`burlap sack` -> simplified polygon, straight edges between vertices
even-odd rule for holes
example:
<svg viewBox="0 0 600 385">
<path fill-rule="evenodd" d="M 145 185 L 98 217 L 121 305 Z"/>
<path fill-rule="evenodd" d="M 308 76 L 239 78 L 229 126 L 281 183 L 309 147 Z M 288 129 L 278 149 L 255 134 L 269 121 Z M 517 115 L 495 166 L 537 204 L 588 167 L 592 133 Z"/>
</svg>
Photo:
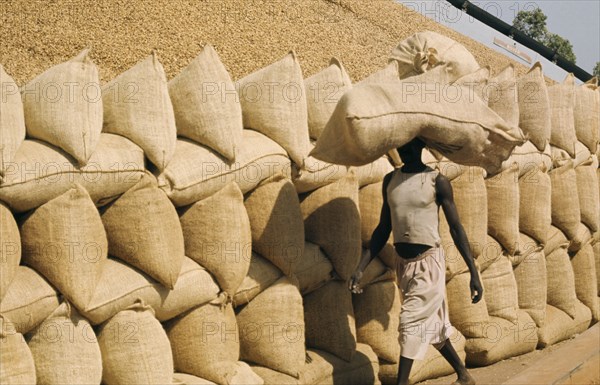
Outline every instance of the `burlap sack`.
<svg viewBox="0 0 600 385">
<path fill-rule="evenodd" d="M 514 64 L 509 64 L 494 77 L 488 81 L 486 89 L 486 97 L 488 102 L 488 106 L 507 122 L 508 124 L 518 126 L 519 124 L 519 109 L 517 84 L 514 72 Z"/>
<path fill-rule="evenodd" d="M 468 272 L 455 275 L 446 284 L 447 299 L 451 324 L 456 328 L 467 338 L 480 338 L 485 337 L 485 326 L 490 320 L 486 302 L 485 295 L 478 303 L 473 304 L 471 298 L 469 285 L 470 281 L 470 275 Z"/>
<path fill-rule="evenodd" d="M 222 189 L 213 195 L 203 200 L 197 202 L 180 213 L 181 226 L 185 241 L 185 251 L 188 256 L 209 270 L 215 278 L 222 290 L 232 298 L 247 274 L 250 265 L 252 245 L 249 219 L 244 205 L 242 193 L 234 182 L 230 182 Z"/>
<path fill-rule="evenodd" d="M 85 166 L 99 142 L 103 121 L 103 104 L 100 87 L 98 69 L 89 56 L 89 49 L 85 49 L 75 57 L 65 62 L 52 67 L 29 82 L 21 90 L 27 134 L 28 137 L 42 140 L 60 148 L 73 157 L 80 166 Z"/>
<path fill-rule="evenodd" d="M 519 126 L 539 151 L 543 151 L 550 140 L 552 126 L 551 119 L 550 105 L 548 91 L 542 71 L 542 66 L 540 62 L 536 62 L 531 68 L 528 73 L 517 79 L 517 88 L 519 112 Z"/>
<path fill-rule="evenodd" d="M 296 53 L 292 51 L 278 61 L 253 73 L 246 76 L 238 81 L 240 100 L 242 108 L 244 127 L 259 131 L 279 144 L 287 151 L 291 160 L 299 166 L 303 166 L 303 161 L 309 151 L 309 135 L 307 117 L 307 96 L 301 69 Z"/>
<path fill-rule="evenodd" d="M 93 329 L 87 320 L 80 316 L 78 312 L 70 306 L 69 302 L 63 302 L 56 310 L 35 329 L 26 335 L 27 342 L 35 362 L 37 383 L 44 384 L 99 384 L 102 379 L 102 359 L 99 344 Z"/>
<path fill-rule="evenodd" d="M 14 212 L 23 212 L 40 206 L 70 189 L 73 183 L 78 183 L 86 189 L 95 203 L 102 205 L 120 195 L 139 181 L 145 170 L 143 153 L 137 145 L 122 136 L 102 133 L 100 137 L 100 142 L 85 167 L 80 168 L 74 159 L 59 149 L 43 142 L 35 140 L 25 140 L 16 155 L 13 162 L 9 164 L 0 188 L 0 199 L 8 204 Z"/>
<path fill-rule="evenodd" d="M 573 74 L 568 74 L 562 84 L 556 84 L 548 87 L 548 94 L 550 103 L 551 125 L 551 131 L 550 144 L 565 150 L 571 157 L 575 157 L 575 144 L 577 140 L 574 124 L 574 116 L 573 111 L 575 104 L 575 84 Z"/>
<path fill-rule="evenodd" d="M 12 162 L 15 155 L 19 147 L 24 140 L 26 134 L 25 121 L 22 101 L 18 86 L 15 82 L 4 70 L 3 66 L 0 63 L 0 84 L 2 84 L 0 91 L 0 178 L 3 175 L 8 163 Z"/>
<path fill-rule="evenodd" d="M 172 384 L 177 385 L 218 385 L 211 381 L 206 380 L 199 377 L 184 373 L 174 373 L 173 380 Z"/>
<path fill-rule="evenodd" d="M 574 122 L 577 139 L 585 145 L 591 152 L 595 153 L 598 145 L 600 131 L 600 94 L 598 91 L 598 79 L 596 76 L 584 84 L 576 87 L 575 89 Z"/>
<path fill-rule="evenodd" d="M 354 85 L 354 87 L 372 84 L 385 83 L 392 80 L 399 80 L 399 65 L 397 61 L 391 61 L 383 68 L 371 74 Z"/>
<path fill-rule="evenodd" d="M 552 147 L 548 143 L 543 151 L 538 150 L 532 142 L 528 140 L 523 145 L 515 147 L 515 149 L 509 158 L 503 162 L 502 168 L 503 170 L 510 167 L 516 162 L 519 166 L 519 177 L 521 177 L 535 169 L 536 167 L 545 168 L 545 170 L 549 170 L 553 168 Z"/>
<path fill-rule="evenodd" d="M 570 240 L 568 245 L 567 250 L 571 255 L 579 251 L 583 246 L 592 241 L 593 237 L 589 227 L 582 223 L 579 223 L 577 229 L 576 235 Z"/>
<path fill-rule="evenodd" d="M 576 316 L 576 304 L 578 301 L 575 288 L 575 278 L 573 268 L 570 262 L 569 256 L 565 248 L 560 247 L 546 255 L 547 287 L 547 303 L 563 311 L 573 318 Z"/>
<path fill-rule="evenodd" d="M 297 192 L 299 193 L 306 193 L 339 180 L 347 174 L 348 167 L 341 165 L 333 164 L 321 161 L 312 157 L 305 157 L 303 167 L 299 167 L 295 164 L 292 164 L 291 171 L 291 177 Z"/>
<path fill-rule="evenodd" d="M 282 171 L 286 176 L 290 176 L 290 161 L 284 149 L 273 141 L 258 132 L 250 130 L 243 130 L 241 146 L 236 154 L 236 162 L 232 164 L 226 163 L 221 156 L 209 148 L 196 144 L 190 140 L 182 139 L 177 140 L 177 147 L 172 160 L 163 173 L 158 176 L 159 185 L 167 194 L 176 206 L 188 205 L 212 195 L 221 189 L 229 182 L 235 181 L 243 193 L 247 192 L 255 187 L 263 180 Z"/>
<path fill-rule="evenodd" d="M 599 304 L 597 290 L 598 285 L 595 267 L 594 252 L 591 244 L 587 243 L 576 253 L 571 257 L 571 262 L 575 279 L 574 281 L 577 298 L 585 305 L 591 309 L 592 319 L 595 322 L 599 320 L 600 314 Z"/>
<path fill-rule="evenodd" d="M 335 355 L 340 358 L 350 362 L 354 355 L 356 348 L 356 328 L 352 303 L 352 295 L 344 281 L 331 281 L 326 285 L 304 297 L 304 317 L 306 325 L 306 343 L 307 347 L 324 350 Z"/>
<path fill-rule="evenodd" d="M 513 264 L 513 272 L 517 287 L 518 299 L 519 308 L 527 312 L 538 327 L 543 327 L 546 315 L 547 291 L 547 282 L 546 259 L 542 247 L 533 239 L 521 233 L 522 257 L 518 264 Z"/>
<path fill-rule="evenodd" d="M 484 246 L 482 252 L 475 260 L 476 265 L 480 272 L 484 271 L 501 257 L 507 257 L 506 252 L 500 244 L 492 237 L 488 235 Z M 456 272 L 455 269 L 449 271 L 448 265 L 447 268 L 447 280 L 457 273 L 463 273 L 468 271 L 467 265 L 463 262 L 459 265 L 460 269 Z M 456 254 L 458 251 L 452 248 L 452 252 Z M 507 256 L 510 260 L 513 256 Z M 457 259 L 461 257 L 457 255 Z"/>
<path fill-rule="evenodd" d="M 593 244 L 593 249 L 595 262 L 595 266 L 598 285 L 598 295 L 600 298 L 600 242 L 596 240 Z"/>
<path fill-rule="evenodd" d="M 331 263 L 320 248 L 320 247 L 309 242 L 305 242 L 304 252 L 296 267 L 296 277 L 298 280 L 300 292 L 303 296 L 319 288 L 328 282 L 333 279 L 333 267 Z"/>
<path fill-rule="evenodd" d="M 552 210 L 551 203 L 552 199 L 551 184 L 551 180 L 546 170 L 545 166 L 540 166 L 534 165 L 529 172 L 520 177 L 518 181 L 519 193 L 519 231 L 528 235 L 543 245 L 545 245 L 550 228 L 552 219 Z"/>
<path fill-rule="evenodd" d="M 249 302 L 255 297 L 279 279 L 283 274 L 281 270 L 279 269 L 266 259 L 253 252 L 251 258 L 248 273 L 237 290 L 233 298 L 233 304 L 236 308 Z"/>
<path fill-rule="evenodd" d="M 598 169 L 598 161 L 595 156 L 591 156 L 588 161 L 575 168 L 577 187 L 581 217 L 581 221 L 590 228 L 591 232 L 594 233 L 599 230 L 599 219 L 600 207 L 599 198 L 600 194 L 597 171 Z"/>
<path fill-rule="evenodd" d="M 423 31 L 415 34 L 400 42 L 392 51 L 390 55 L 390 60 L 396 60 L 399 64 L 399 74 L 401 79 L 428 71 L 440 64 L 448 64 L 452 70 L 453 80 L 473 72 L 479 68 L 479 66 L 472 54 L 462 45 L 452 39 L 437 33 L 429 31 Z"/>
<path fill-rule="evenodd" d="M 336 58 L 332 58 L 327 68 L 305 79 L 304 84 L 307 94 L 308 125 L 310 137 L 317 140 L 333 112 L 334 108 L 342 94 L 352 87 L 352 83 L 350 78 L 341 62 Z"/>
<path fill-rule="evenodd" d="M 102 87 L 102 99 L 104 106 L 104 114 L 103 131 L 118 134 L 128 138 L 141 147 L 149 160 L 160 170 L 164 170 L 174 155 L 177 136 L 173 106 L 169 96 L 167 80 L 163 67 L 159 61 L 155 51 L 152 54 L 115 78 Z"/>
<path fill-rule="evenodd" d="M 241 361 L 237 361 L 235 369 L 235 372 L 229 381 L 229 385 L 246 385 L 250 384 L 257 385 L 263 385 L 264 383 L 263 379 L 257 375 L 247 363 Z M 217 385 L 216 383 L 185 373 L 174 373 L 173 378 L 173 385 Z"/>
<path fill-rule="evenodd" d="M 303 255 L 305 238 L 303 218 L 297 193 L 291 181 L 282 177 L 276 177 L 275 179 L 264 184 L 251 191 L 245 198 L 244 203 L 249 219 L 252 238 L 252 249 L 262 256 L 267 259 L 284 272 L 284 274 L 291 277 L 295 274 L 296 267 Z"/>
<path fill-rule="evenodd" d="M 354 272 L 360 261 L 361 247 L 360 232 L 360 217 L 358 199 L 358 182 L 354 173 L 350 172 L 347 176 L 336 182 L 321 188 L 301 197 L 301 210 L 304 221 L 305 235 L 307 240 L 320 246 L 331 261 L 335 270 L 343 280 L 347 280 Z"/>
<path fill-rule="evenodd" d="M 363 247 L 368 247 L 370 243 L 371 237 L 373 232 L 379 223 L 383 203 L 382 188 L 383 182 L 379 182 L 377 183 L 369 184 L 359 189 L 359 203 L 361 226 L 361 238 Z"/>
<path fill-rule="evenodd" d="M 488 101 L 488 96 L 486 90 L 489 88 L 488 85 L 491 70 L 490 66 L 486 66 L 480 68 L 472 73 L 465 75 L 456 80 L 452 84 L 458 85 L 465 86 L 475 95 L 484 101 Z M 449 71 L 452 72 L 452 68 L 448 65 L 444 65 L 444 67 L 449 67 Z M 434 71 L 430 71 L 423 74 L 425 75 Z M 518 121 L 512 124 L 518 125 Z M 501 117 L 503 116 L 499 114 Z"/>
<path fill-rule="evenodd" d="M 546 310 L 547 316 L 547 320 L 545 326 L 540 328 L 538 332 L 539 340 L 538 347 L 543 348 L 556 343 L 570 338 L 576 334 L 581 333 L 589 327 L 591 319 L 591 313 L 589 308 L 579 302 L 575 304 L 576 310 L 575 319 L 564 312 L 552 306 L 548 305 Z"/>
<path fill-rule="evenodd" d="M 10 321 L 4 315 L 0 315 L 0 383 L 10 385 L 27 385 L 36 384 L 36 369 L 31 352 L 22 334 L 15 330 Z"/>
<path fill-rule="evenodd" d="M 343 94 L 331 118 L 310 154 L 316 158 L 333 163 L 358 166 L 372 162 L 390 150 L 401 146 L 419 135 L 429 146 L 436 149 L 455 162 L 484 167 L 491 172 L 497 170 L 516 145 L 522 144 L 525 139 L 520 129 L 505 122 L 465 86 L 433 84 L 433 92 L 427 88 L 431 85 L 397 81 L 389 81 L 384 84 L 375 84 L 356 87 Z"/>
<path fill-rule="evenodd" d="M 551 153 L 553 165 L 554 168 L 560 167 L 571 161 L 573 162 L 573 167 L 576 168 L 580 165 L 590 160 L 591 153 L 587 147 L 577 140 L 575 143 L 575 157 L 571 156 L 568 152 L 560 148 L 555 146 L 551 146 Z"/>
<path fill-rule="evenodd" d="M 360 287 L 364 288 L 372 284 L 373 284 L 385 281 L 397 281 L 397 268 L 392 268 L 387 266 L 379 257 L 374 257 L 369 263 L 364 270 L 363 274 L 360 281 Z M 369 251 L 366 249 L 362 249 L 363 255 Z"/>
<path fill-rule="evenodd" d="M 229 385 L 231 379 L 237 371 L 237 362 L 239 358 L 240 348 L 239 334 L 235 315 L 231 304 L 209 303 L 194 309 L 172 320 L 166 325 L 166 329 L 173 353 L 173 358 L 175 366 L 175 370 L 195 375 L 220 384 Z"/>
<path fill-rule="evenodd" d="M 194 307 L 213 300 L 217 297 L 220 290 L 210 274 L 202 267 L 187 257 L 183 261 L 183 265 L 176 284 L 173 290 L 168 289 L 148 276 L 118 260 L 109 258 L 106 263 L 101 279 L 87 308 L 82 314 L 94 325 L 104 322 L 119 312 L 133 305 L 139 298 L 153 308 L 157 319 L 164 321 L 172 318 Z"/>
<path fill-rule="evenodd" d="M 152 308 L 142 303 L 138 303 L 118 313 L 98 328 L 98 340 L 102 354 L 103 371 L 102 376 L 102 383 L 107 385 L 114 384 L 167 384 L 171 382 L 174 370 L 173 357 L 170 343 L 165 331 L 159 321 L 155 318 Z"/>
<path fill-rule="evenodd" d="M 0 201 L 0 302 L 1 302 L 16 274 L 21 258 L 21 241 L 18 227 L 13 215 L 5 204 Z"/>
<path fill-rule="evenodd" d="M 23 251 L 23 262 L 43 275 L 72 303 L 79 309 L 85 309 L 91 299 L 102 272 L 107 256 L 108 247 L 106 235 L 100 216 L 89 195 L 82 186 L 76 184 L 68 191 L 36 209 L 20 223 L 20 228 Z"/>
<path fill-rule="evenodd" d="M 507 251 L 511 255 L 518 253 L 519 229 L 519 210 L 520 200 L 519 191 L 518 164 L 515 163 L 509 168 L 498 174 L 485 180 L 487 196 L 488 221 L 487 228 L 488 233 L 498 241 Z"/>
<path fill-rule="evenodd" d="M 394 170 L 394 168 L 386 156 L 384 156 L 366 165 L 355 167 L 355 166 L 348 168 L 354 170 L 359 182 L 359 188 L 374 183 L 381 182 L 385 176 L 389 173 Z"/>
<path fill-rule="evenodd" d="M 172 102 L 178 135 L 185 137 L 211 148 L 231 162 L 235 162 L 235 155 L 242 139 L 242 112 L 238 94 L 230 76 L 212 45 L 206 44 L 199 55 L 173 79 L 168 83 L 168 91 Z"/>
<path fill-rule="evenodd" d="M 242 360 L 255 363 L 297 378 L 305 364 L 305 346 L 304 319 L 302 303 L 302 298 L 297 287 L 286 277 L 284 277 L 258 295 L 237 313 L 237 319 L 240 337 L 240 356 Z"/>
<path fill-rule="evenodd" d="M 353 295 L 353 302 L 354 314 L 356 322 L 356 335 L 357 341 L 371 346 L 378 357 L 392 363 L 397 363 L 400 356 L 399 333 L 401 301 L 399 291 L 394 281 L 384 281 L 369 286 L 364 289 L 363 293 L 357 295 Z"/>
<path fill-rule="evenodd" d="M 484 293 L 485 298 L 489 315 L 505 319 L 513 323 L 517 321 L 517 312 L 519 308 L 517 284 L 513 272 L 511 261 L 505 256 L 499 258 L 486 269 L 483 272 L 481 277 L 482 283 L 485 288 Z"/>
<path fill-rule="evenodd" d="M 564 232 L 568 239 L 573 239 L 577 233 L 577 229 L 581 219 L 580 212 L 580 206 L 577 192 L 577 180 L 575 171 L 574 171 L 572 162 L 569 162 L 563 166 L 554 169 L 549 172 L 551 183 L 551 202 L 552 224 Z"/>
<path fill-rule="evenodd" d="M 567 248 L 569 244 L 569 240 L 568 240 L 563 232 L 554 226 L 551 226 L 548 235 L 547 243 L 544 246 L 544 253 L 547 255 L 558 248 Z"/>
</svg>

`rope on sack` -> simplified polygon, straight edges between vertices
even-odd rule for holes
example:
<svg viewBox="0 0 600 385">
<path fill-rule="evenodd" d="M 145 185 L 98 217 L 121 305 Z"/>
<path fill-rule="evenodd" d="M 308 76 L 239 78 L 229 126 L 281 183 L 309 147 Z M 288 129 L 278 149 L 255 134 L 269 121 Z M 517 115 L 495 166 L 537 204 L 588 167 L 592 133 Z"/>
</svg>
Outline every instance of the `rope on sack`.
<svg viewBox="0 0 600 385">
<path fill-rule="evenodd" d="M 413 62 L 414 67 L 417 73 L 423 73 L 441 63 L 438 57 L 438 51 L 434 48 L 426 48 L 426 51 L 420 51 L 416 53 Z"/>
<path fill-rule="evenodd" d="M 233 299 L 231 295 L 224 291 L 221 291 L 215 299 L 209 302 L 212 305 L 219 306 L 220 310 L 223 311 L 228 304 L 232 302 Z"/>
</svg>

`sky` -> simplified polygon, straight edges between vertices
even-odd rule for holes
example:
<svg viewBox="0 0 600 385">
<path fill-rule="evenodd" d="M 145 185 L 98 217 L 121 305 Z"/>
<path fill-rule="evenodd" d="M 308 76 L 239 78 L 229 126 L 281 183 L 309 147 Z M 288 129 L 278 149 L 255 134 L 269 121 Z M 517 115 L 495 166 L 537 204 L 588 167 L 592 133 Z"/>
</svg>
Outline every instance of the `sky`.
<svg viewBox="0 0 600 385">
<path fill-rule="evenodd" d="M 591 74 L 595 65 L 600 59 L 600 0 L 537 0 L 533 1 L 507 0 L 473 0 L 470 2 L 511 25 L 518 10 L 530 10 L 540 7 L 547 17 L 546 22 L 548 31 L 558 34 L 570 41 L 577 59 L 576 64 Z M 497 37 L 506 42 L 515 43 L 510 38 L 498 32 L 455 8 L 444 0 L 397 0 L 406 6 L 421 13 L 437 22 L 468 36 L 526 65 L 530 64 L 493 44 L 493 38 Z M 526 53 L 535 61 L 541 61 L 546 76 L 558 81 L 563 81 L 567 73 L 556 65 L 518 43 L 517 48 Z"/>
</svg>

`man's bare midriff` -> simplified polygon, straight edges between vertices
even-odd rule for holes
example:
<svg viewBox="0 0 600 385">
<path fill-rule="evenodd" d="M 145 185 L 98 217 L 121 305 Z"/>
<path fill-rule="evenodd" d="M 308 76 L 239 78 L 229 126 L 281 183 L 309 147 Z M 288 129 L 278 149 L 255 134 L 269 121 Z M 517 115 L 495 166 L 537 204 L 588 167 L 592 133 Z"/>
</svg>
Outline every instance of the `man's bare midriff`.
<svg viewBox="0 0 600 385">
<path fill-rule="evenodd" d="M 412 259 L 418 256 L 433 247 L 429 245 L 398 242 L 394 244 L 396 252 L 401 258 L 408 259 Z"/>
</svg>

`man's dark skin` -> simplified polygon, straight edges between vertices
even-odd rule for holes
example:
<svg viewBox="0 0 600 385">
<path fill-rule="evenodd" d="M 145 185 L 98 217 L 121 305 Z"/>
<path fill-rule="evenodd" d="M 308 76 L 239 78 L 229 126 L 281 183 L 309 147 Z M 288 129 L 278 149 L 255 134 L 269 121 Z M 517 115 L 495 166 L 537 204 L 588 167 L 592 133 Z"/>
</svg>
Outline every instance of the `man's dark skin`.
<svg viewBox="0 0 600 385">
<path fill-rule="evenodd" d="M 453 197 L 452 187 L 449 181 L 445 176 L 438 174 L 435 184 L 436 192 L 436 202 L 442 207 L 450 229 L 451 236 L 466 264 L 471 275 L 470 286 L 472 302 L 477 303 L 482 297 L 483 291 L 478 272 L 471 254 L 466 234 L 460 221 Z M 374 256 L 378 255 L 387 242 L 392 230 L 390 209 L 387 198 L 387 187 L 394 172 L 385 175 L 382 188 L 383 200 L 379 223 L 372 235 L 369 252 L 365 254 L 349 283 L 350 290 L 354 293 L 361 293 L 360 280 L 364 270 Z M 418 173 L 431 170 L 421 161 L 422 150 L 425 146 L 424 142 L 417 138 L 397 149 L 404 164 L 400 171 L 407 173 Z M 454 384 L 470 385 L 476 383 L 468 372 L 448 339 L 447 340 L 439 344 L 434 345 L 457 373 L 458 379 Z M 405 243 L 394 243 L 395 249 L 399 256 L 408 260 L 414 258 L 430 248 L 429 245 Z M 408 385 L 408 377 L 414 360 L 401 356 L 399 362 L 397 385 Z"/>
</svg>

